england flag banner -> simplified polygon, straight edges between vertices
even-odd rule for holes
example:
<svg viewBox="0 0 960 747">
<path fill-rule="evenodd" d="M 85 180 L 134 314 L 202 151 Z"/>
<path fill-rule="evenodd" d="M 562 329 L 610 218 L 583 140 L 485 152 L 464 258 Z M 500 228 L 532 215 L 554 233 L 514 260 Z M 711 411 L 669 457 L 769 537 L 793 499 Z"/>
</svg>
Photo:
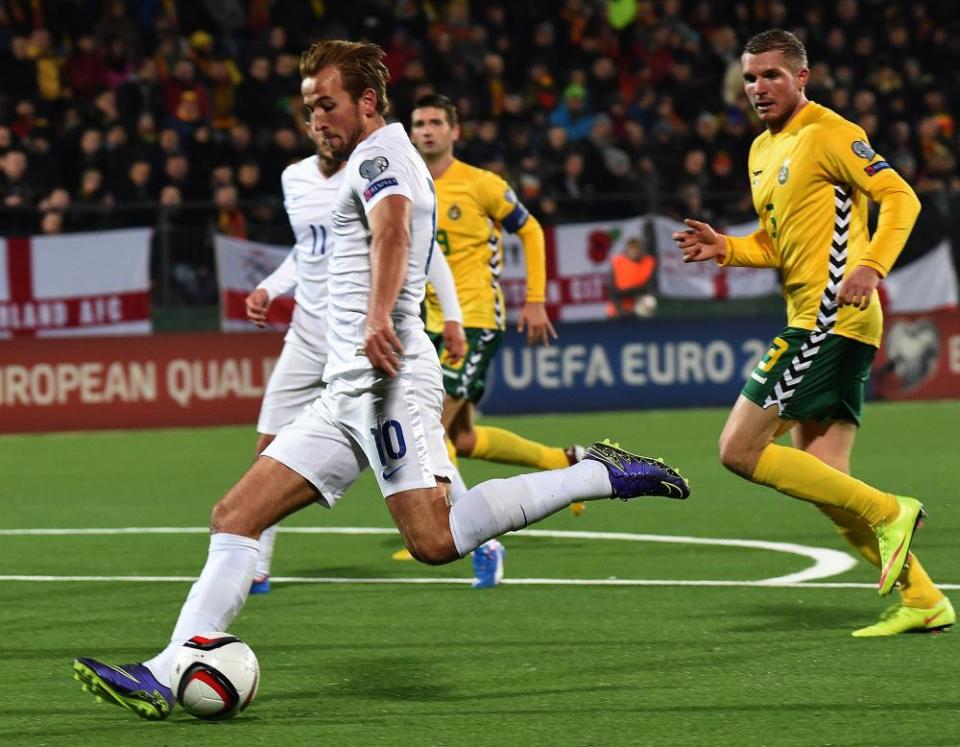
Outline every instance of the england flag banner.
<svg viewBox="0 0 960 747">
<path fill-rule="evenodd" d="M 267 244 L 217 235 L 215 239 L 215 246 L 218 282 L 220 290 L 221 330 L 229 332 L 253 332 L 259 329 L 248 320 L 246 314 L 245 299 L 257 286 L 260 282 L 277 269 L 291 251 L 290 247 Z M 292 296 L 283 295 L 273 301 L 268 310 L 266 331 L 286 330 L 291 320 L 294 304 Z"/>
<path fill-rule="evenodd" d="M 950 242 L 945 239 L 931 249 L 917 258 L 912 257 L 906 262 L 898 261 L 883 283 L 889 302 L 887 310 L 893 313 L 903 313 L 926 312 L 943 309 L 955 310 L 958 305 L 958 279 L 956 269 L 953 262 Z"/>
<path fill-rule="evenodd" d="M 25 337 L 35 338 L 149 334 L 152 330 L 149 295 L 149 250 L 151 229 L 137 228 L 121 230 L 0 239 L 0 340 Z"/>
<path fill-rule="evenodd" d="M 775 270 L 764 268 L 719 267 L 715 261 L 684 263 L 682 254 L 671 237 L 674 232 L 686 230 L 686 225 L 679 221 L 663 216 L 653 216 L 652 220 L 659 266 L 658 284 L 661 295 L 672 298 L 724 300 L 730 298 L 756 298 L 780 293 L 779 279 Z M 723 233 L 734 236 L 746 236 L 757 229 L 757 221 L 717 228 Z"/>
</svg>

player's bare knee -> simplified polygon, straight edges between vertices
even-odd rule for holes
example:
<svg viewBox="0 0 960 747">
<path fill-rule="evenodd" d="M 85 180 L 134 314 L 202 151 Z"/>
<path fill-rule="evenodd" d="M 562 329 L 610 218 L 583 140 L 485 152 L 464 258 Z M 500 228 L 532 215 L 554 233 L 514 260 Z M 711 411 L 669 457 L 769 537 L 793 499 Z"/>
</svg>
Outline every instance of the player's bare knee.
<svg viewBox="0 0 960 747">
<path fill-rule="evenodd" d="M 746 448 L 735 439 L 722 434 L 719 443 L 719 455 L 721 463 L 724 467 L 738 475 L 748 478 L 752 477 L 759 455 L 752 450 Z"/>
<path fill-rule="evenodd" d="M 244 510 L 241 502 L 235 499 L 231 491 L 217 502 L 211 511 L 210 528 L 212 533 L 225 533 L 251 537 L 258 536 L 263 528 L 255 526 L 252 522 L 252 516 Z"/>
<path fill-rule="evenodd" d="M 417 536 L 407 538 L 407 546 L 412 556 L 417 560 L 429 565 L 442 565 L 460 559 L 450 533 L 432 533 L 428 534 L 424 533 Z"/>
<path fill-rule="evenodd" d="M 223 496 L 213 507 L 211 511 L 210 522 L 210 528 L 212 533 L 235 533 L 232 529 L 234 521 L 233 511 L 228 501 L 229 496 Z"/>
</svg>

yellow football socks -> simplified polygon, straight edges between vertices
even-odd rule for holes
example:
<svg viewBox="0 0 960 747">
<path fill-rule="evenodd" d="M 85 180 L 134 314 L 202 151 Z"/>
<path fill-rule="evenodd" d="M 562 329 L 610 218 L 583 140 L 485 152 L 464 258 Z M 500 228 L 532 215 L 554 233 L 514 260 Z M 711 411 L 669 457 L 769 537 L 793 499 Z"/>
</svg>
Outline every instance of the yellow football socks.
<svg viewBox="0 0 960 747">
<path fill-rule="evenodd" d="M 752 481 L 772 487 L 785 494 L 820 505 L 834 506 L 845 509 L 861 517 L 872 527 L 896 519 L 899 513 L 899 505 L 894 495 L 876 489 L 859 480 L 828 465 L 813 455 L 798 449 L 771 443 L 764 449 L 754 471 Z"/>
<path fill-rule="evenodd" d="M 455 446 L 449 438 L 445 437 L 445 444 L 448 454 L 451 463 L 454 467 L 459 468 L 458 457 Z"/>
<path fill-rule="evenodd" d="M 848 511 L 831 506 L 818 507 L 835 525 L 837 530 L 858 553 L 875 567 L 880 567 L 879 551 L 875 533 L 864 520 Z M 932 581 L 916 556 L 911 552 L 906 566 L 899 579 L 899 590 L 904 606 L 922 609 L 930 609 L 938 605 L 944 595 Z"/>
<path fill-rule="evenodd" d="M 476 439 L 475 446 L 469 457 L 497 462 L 535 467 L 541 469 L 558 469 L 568 466 L 568 461 L 562 448 L 550 447 L 523 438 L 514 433 L 499 428 L 486 426 L 475 426 Z"/>
</svg>

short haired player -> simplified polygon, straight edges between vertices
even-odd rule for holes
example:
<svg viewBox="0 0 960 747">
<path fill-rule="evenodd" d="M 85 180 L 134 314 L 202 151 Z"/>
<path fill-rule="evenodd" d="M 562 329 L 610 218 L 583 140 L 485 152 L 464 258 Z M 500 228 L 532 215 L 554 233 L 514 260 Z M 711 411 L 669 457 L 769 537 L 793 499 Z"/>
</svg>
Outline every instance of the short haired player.
<svg viewBox="0 0 960 747">
<path fill-rule="evenodd" d="M 342 181 L 345 159 L 334 157 L 326 143 L 311 127 L 307 131 L 316 148 L 316 153 L 285 168 L 281 176 L 284 205 L 295 239 L 294 247 L 278 268 L 259 283 L 246 299 L 246 315 L 256 326 L 265 326 L 271 302 L 280 295 L 295 290 L 295 305 L 290 326 L 284 338 L 284 345 L 265 389 L 257 424 L 256 458 L 271 443 L 281 428 L 291 423 L 302 410 L 319 396 L 324 386 L 322 375 L 327 358 L 327 264 L 334 247 L 331 210 Z M 438 255 L 431 264 L 429 278 L 438 292 L 444 315 L 442 337 L 453 359 L 463 358 L 465 346 L 462 318 L 451 273 L 443 257 Z M 250 593 L 267 593 L 270 589 L 270 575 L 277 528 L 275 524 L 261 533 L 259 558 Z"/>
<path fill-rule="evenodd" d="M 206 630 L 226 630 L 244 604 L 255 569 L 260 533 L 287 515 L 316 501 L 331 508 L 366 467 L 372 468 L 389 512 L 413 557 L 427 564 L 443 564 L 459 559 L 490 538 L 532 524 L 578 500 L 645 495 L 686 498 L 690 490 L 685 480 L 660 461 L 634 455 L 609 444 L 593 444 L 582 461 L 571 467 L 479 483 L 450 506 L 447 489 L 452 473 L 440 418 L 443 391 L 439 361 L 420 319 L 420 306 L 434 242 L 436 203 L 431 175 L 400 124 L 386 125 L 386 70 L 381 49 L 373 44 L 332 40 L 315 43 L 301 58 L 302 97 L 312 112 L 311 122 L 337 157 L 348 158 L 332 216 L 336 246 L 328 267 L 328 356 L 323 394 L 280 432 L 244 476 L 213 508 L 208 560 L 183 605 L 168 647 L 144 664 L 110 665 L 84 656 L 74 661 L 75 674 L 91 692 L 146 719 L 166 718 L 175 702 L 169 686 L 170 665 L 183 641 Z"/>
<path fill-rule="evenodd" d="M 890 271 L 912 228 L 921 207 L 912 189 L 870 145 L 862 128 L 807 98 L 804 90 L 809 74 L 806 51 L 795 35 L 774 29 L 749 39 L 742 56 L 744 89 L 766 129 L 752 143 L 748 167 L 760 229 L 745 238 L 724 236 L 705 223 L 687 219 L 688 230 L 673 234 L 688 262 L 714 259 L 723 266 L 773 267 L 780 270 L 789 322 L 747 380 L 720 437 L 720 459 L 726 467 L 747 479 L 816 505 L 864 557 L 880 568 L 879 595 L 888 595 L 899 580 L 901 599 L 877 623 L 853 632 L 859 637 L 892 635 L 908 631 L 940 629 L 955 623 L 955 610 L 908 549 L 923 513 L 920 501 L 880 490 L 850 476 L 850 458 L 859 424 L 865 388 L 882 333 L 882 314 L 876 290 L 879 281 Z M 867 200 L 880 202 L 879 224 L 871 238 L 867 224 Z M 776 436 L 790 431 L 794 449 L 774 443 Z"/>
</svg>

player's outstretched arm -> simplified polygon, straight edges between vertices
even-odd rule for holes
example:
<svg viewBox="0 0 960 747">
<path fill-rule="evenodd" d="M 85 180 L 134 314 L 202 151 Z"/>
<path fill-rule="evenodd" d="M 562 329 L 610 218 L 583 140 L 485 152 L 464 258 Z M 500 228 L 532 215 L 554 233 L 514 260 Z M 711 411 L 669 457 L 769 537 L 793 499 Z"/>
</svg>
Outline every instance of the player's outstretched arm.
<svg viewBox="0 0 960 747">
<path fill-rule="evenodd" d="M 549 345 L 550 339 L 556 339 L 558 335 L 549 319 L 544 302 L 527 301 L 522 308 L 519 315 L 517 329 L 521 334 L 526 330 L 527 344 L 531 346 L 539 344 Z"/>
<path fill-rule="evenodd" d="M 684 262 L 697 262 L 724 257 L 726 250 L 726 237 L 713 229 L 709 224 L 691 219 L 685 219 L 684 223 L 689 227 L 685 230 L 672 233 L 672 238 L 676 241 L 684 256 Z"/>
<path fill-rule="evenodd" d="M 371 237 L 370 257 L 371 261 L 371 289 L 365 326 L 364 349 L 371 364 L 393 378 L 397 375 L 403 350 L 402 345 L 394 330 L 391 315 L 407 275 L 407 261 L 410 245 L 410 199 L 401 195 L 388 195 L 375 205 L 368 215 Z"/>
</svg>

